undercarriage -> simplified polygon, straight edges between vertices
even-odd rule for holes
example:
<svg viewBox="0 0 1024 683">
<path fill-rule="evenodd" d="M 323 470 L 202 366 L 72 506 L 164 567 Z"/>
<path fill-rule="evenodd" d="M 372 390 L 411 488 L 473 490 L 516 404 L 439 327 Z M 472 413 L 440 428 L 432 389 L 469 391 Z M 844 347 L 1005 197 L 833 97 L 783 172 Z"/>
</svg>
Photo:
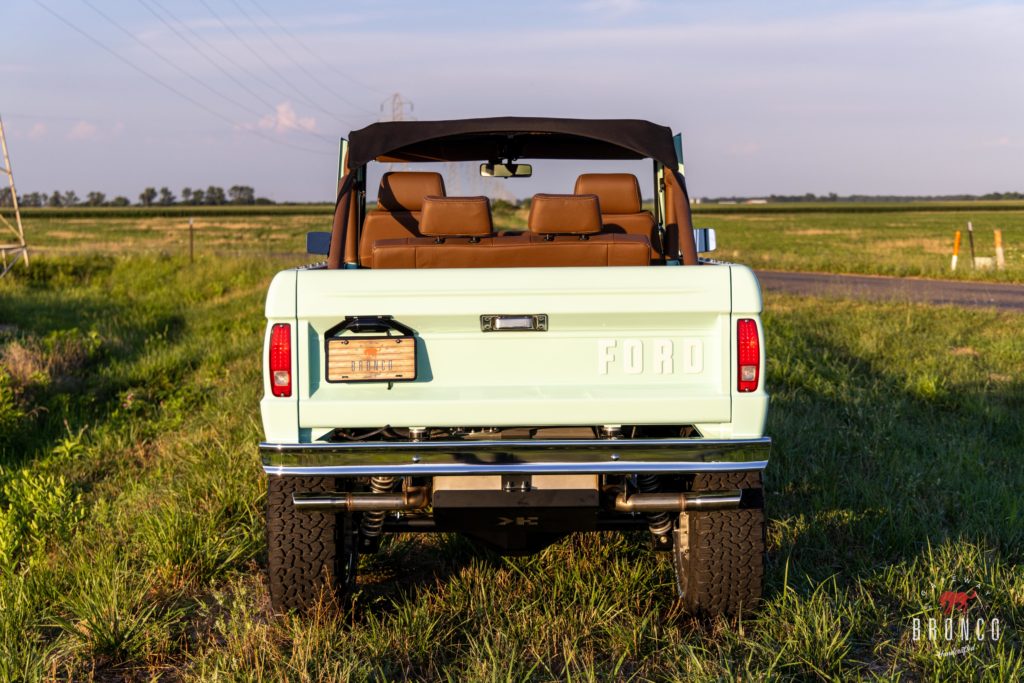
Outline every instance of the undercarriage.
<svg viewBox="0 0 1024 683">
<path fill-rule="evenodd" d="M 308 571 L 279 586 L 277 604 L 297 607 L 327 582 L 344 593 L 354 590 L 359 555 L 377 552 L 384 534 L 446 532 L 461 533 L 497 553 L 511 555 L 532 554 L 576 531 L 647 531 L 651 549 L 671 553 L 680 589 L 694 612 L 717 610 L 708 600 L 731 607 L 755 600 L 749 572 L 757 572 L 756 595 L 760 594 L 764 526 L 761 472 L 767 461 L 770 439 L 712 440 L 697 438 L 692 426 L 654 426 L 542 428 L 335 430 L 328 439 L 312 444 L 261 444 L 261 450 L 272 494 L 268 500 L 272 576 L 275 568 L 275 542 L 279 538 L 309 561 L 308 544 L 333 547 L 327 571 L 314 560 Z M 692 588 L 700 578 L 694 565 L 716 563 L 717 581 L 700 592 Z M 711 545 L 695 549 L 692 538 L 715 536 L 715 521 L 728 521 Z M 740 589 L 728 582 L 731 564 L 742 570 L 736 577 Z M 286 538 L 288 530 L 306 535 L 307 541 Z M 721 567 L 720 552 L 738 554 Z M 731 546 L 738 532 L 742 548 Z M 281 520 L 291 520 L 292 527 L 281 528 Z"/>
</svg>

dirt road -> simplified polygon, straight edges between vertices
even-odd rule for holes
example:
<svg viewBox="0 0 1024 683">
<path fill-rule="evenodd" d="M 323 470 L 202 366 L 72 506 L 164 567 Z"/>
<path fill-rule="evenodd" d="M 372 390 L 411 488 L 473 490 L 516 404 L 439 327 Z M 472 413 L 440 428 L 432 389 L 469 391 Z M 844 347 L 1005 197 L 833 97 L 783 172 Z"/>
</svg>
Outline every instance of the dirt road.
<svg viewBox="0 0 1024 683">
<path fill-rule="evenodd" d="M 988 283 L 892 277 L 773 271 L 756 271 L 764 290 L 804 295 L 826 296 L 872 300 L 884 300 L 911 301 L 921 303 L 993 308 L 1004 310 L 1024 311 L 1024 285 L 1017 284 Z"/>
</svg>

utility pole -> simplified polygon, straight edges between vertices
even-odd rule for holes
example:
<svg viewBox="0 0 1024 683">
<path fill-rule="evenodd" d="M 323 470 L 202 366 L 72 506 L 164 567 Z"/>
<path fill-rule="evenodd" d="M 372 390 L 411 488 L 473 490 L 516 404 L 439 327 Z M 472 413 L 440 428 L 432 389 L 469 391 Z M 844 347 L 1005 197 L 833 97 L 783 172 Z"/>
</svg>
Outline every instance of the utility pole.
<svg viewBox="0 0 1024 683">
<path fill-rule="evenodd" d="M 21 257 L 28 268 L 29 263 L 29 257 L 24 235 L 23 227 L 13 173 L 10 161 L 2 118 L 0 118 L 0 148 L 2 148 L 3 165 L 0 171 L 6 174 L 10 190 L 15 222 L 13 224 L 0 212 L 0 222 L 17 237 L 17 243 L 0 243 L 0 260 L 2 264 L 1 277 L 11 270 Z"/>
</svg>

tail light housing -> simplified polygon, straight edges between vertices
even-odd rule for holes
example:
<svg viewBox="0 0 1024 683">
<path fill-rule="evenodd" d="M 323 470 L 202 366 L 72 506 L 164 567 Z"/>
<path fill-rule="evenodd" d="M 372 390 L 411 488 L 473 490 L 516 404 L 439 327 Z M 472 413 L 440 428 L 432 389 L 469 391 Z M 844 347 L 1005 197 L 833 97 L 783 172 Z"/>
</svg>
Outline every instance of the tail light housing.
<svg viewBox="0 0 1024 683">
<path fill-rule="evenodd" d="M 738 319 L 737 324 L 737 337 L 738 365 L 737 390 L 742 393 L 756 391 L 759 382 L 760 370 L 760 345 L 756 319 Z"/>
<path fill-rule="evenodd" d="M 291 335 L 290 325 L 285 323 L 277 323 L 272 326 L 269 349 L 269 357 L 270 383 L 272 395 L 276 397 L 290 397 L 292 392 Z"/>
</svg>

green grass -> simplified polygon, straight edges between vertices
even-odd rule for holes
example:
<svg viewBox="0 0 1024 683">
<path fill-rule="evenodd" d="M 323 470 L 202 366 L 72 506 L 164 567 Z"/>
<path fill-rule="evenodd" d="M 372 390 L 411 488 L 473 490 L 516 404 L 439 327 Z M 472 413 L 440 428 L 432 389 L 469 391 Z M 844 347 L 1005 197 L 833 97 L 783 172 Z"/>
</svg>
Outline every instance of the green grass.
<svg viewBox="0 0 1024 683">
<path fill-rule="evenodd" d="M 719 249 L 715 257 L 766 269 L 906 276 L 1024 283 L 1024 202 L 963 202 L 959 203 L 801 204 L 754 206 L 700 206 L 694 216 L 694 225 L 717 228 Z M 64 255 L 86 252 L 187 255 L 189 247 L 188 215 L 186 207 L 140 208 L 41 210 L 26 215 L 26 236 L 35 252 Z M 199 207 L 194 223 L 195 253 L 222 256 L 303 253 L 306 232 L 330 230 L 331 211 L 329 206 L 305 205 L 296 207 Z M 970 268 L 966 223 L 973 220 L 977 256 L 994 256 L 993 229 L 1002 229 L 1007 268 L 1002 271 L 976 271 Z M 494 215 L 496 229 L 525 229 L 527 211 L 499 209 Z M 953 273 L 949 270 L 954 231 L 964 231 L 959 270 Z"/>
<path fill-rule="evenodd" d="M 24 218 L 47 218 L 65 220 L 88 218 L 110 220 L 166 217 L 171 218 L 205 217 L 256 216 L 329 215 L 333 213 L 333 203 L 324 202 L 308 204 L 244 205 L 154 205 L 150 206 L 104 207 L 80 205 L 72 207 L 25 207 L 20 210 Z M 6 215 L 11 213 L 10 208 L 3 208 Z"/>
<path fill-rule="evenodd" d="M 747 214 L 810 213 L 874 213 L 913 212 L 1014 211 L 1024 210 L 1024 200 L 945 200 L 923 201 L 895 201 L 834 202 L 826 201 L 804 202 L 784 202 L 760 204 L 725 204 L 705 203 L 693 206 L 694 214 Z"/>
<path fill-rule="evenodd" d="M 716 228 L 719 247 L 715 257 L 766 269 L 1015 282 L 1024 282 L 1024 210 L 969 209 L 961 204 L 958 210 L 931 211 L 827 212 L 793 211 L 752 212 L 746 211 L 698 213 L 693 216 L 695 226 Z M 1006 266 L 1004 271 L 977 271 L 970 268 L 967 223 L 973 223 L 977 256 L 994 257 L 994 229 L 1002 229 Z M 963 231 L 958 271 L 950 272 L 954 233 Z"/>
<path fill-rule="evenodd" d="M 257 252 L 242 258 L 203 257 L 191 267 L 180 256 L 126 255 L 43 257 L 0 283 L 0 601 L 0 680 L 76 679 L 459 680 L 695 680 L 787 678 L 1019 679 L 1024 671 L 1019 629 L 1024 622 L 1024 529 L 1020 451 L 1024 438 L 1024 348 L 1019 341 L 1022 316 L 1006 313 L 774 296 L 767 298 L 768 382 L 773 398 L 769 429 L 776 442 L 767 478 L 769 560 L 764 608 L 740 621 L 695 622 L 679 615 L 668 559 L 645 550 L 644 535 L 576 535 L 532 558 L 507 559 L 480 555 L 455 536 L 391 537 L 380 555 L 363 560 L 364 585 L 351 611 L 324 610 L 305 619 L 271 617 L 264 577 L 263 480 L 257 457 L 262 300 L 268 279 L 283 264 Z M 959 657 L 939 658 L 933 645 L 911 641 L 911 618 L 937 615 L 940 592 L 975 585 L 988 614 L 1002 619 L 1003 639 Z"/>
<path fill-rule="evenodd" d="M 27 218 L 25 222 L 26 239 L 32 253 L 67 255 L 89 252 L 105 254 L 140 254 L 187 257 L 189 250 L 189 216 L 172 217 L 156 215 L 135 216 L 67 217 L 59 215 Z M 311 231 L 330 231 L 331 213 L 329 208 L 321 207 L 318 214 L 282 214 L 258 212 L 244 215 L 209 213 L 196 217 L 193 222 L 194 253 L 198 256 L 234 257 L 242 254 L 261 256 L 286 253 L 300 258 L 305 249 L 305 235 Z"/>
</svg>

